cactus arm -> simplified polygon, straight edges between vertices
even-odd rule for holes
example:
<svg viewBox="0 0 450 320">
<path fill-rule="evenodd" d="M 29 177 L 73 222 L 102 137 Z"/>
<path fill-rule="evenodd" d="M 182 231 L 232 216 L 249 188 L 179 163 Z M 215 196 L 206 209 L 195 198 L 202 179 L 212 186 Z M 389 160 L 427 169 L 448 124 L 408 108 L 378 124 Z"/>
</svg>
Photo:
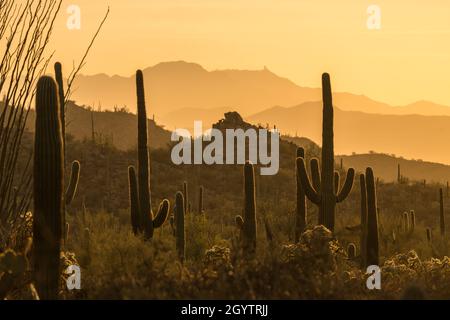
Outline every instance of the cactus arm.
<svg viewBox="0 0 450 320">
<path fill-rule="evenodd" d="M 334 174 L 334 189 L 336 194 L 340 193 L 339 192 L 340 184 L 340 175 L 338 171 L 335 171 Z"/>
<path fill-rule="evenodd" d="M 137 234 L 140 229 L 139 218 L 139 202 L 137 182 L 135 169 L 132 165 L 128 168 L 129 184 L 129 193 L 130 207 L 131 223 L 134 234 Z"/>
<path fill-rule="evenodd" d="M 338 203 L 343 201 L 348 195 L 351 191 L 352 190 L 355 172 L 353 168 L 349 168 L 347 172 L 346 178 L 343 186 L 341 190 L 338 194 L 336 198 L 336 202 Z"/>
<path fill-rule="evenodd" d="M 311 176 L 312 184 L 313 188 L 318 192 L 320 192 L 321 188 L 321 174 L 319 166 L 319 160 L 316 158 L 312 158 L 310 161 L 311 172 Z"/>
<path fill-rule="evenodd" d="M 58 92 L 60 108 L 61 130 L 62 128 L 63 142 L 65 146 L 65 97 L 63 80 L 62 71 L 62 66 L 60 62 L 56 62 L 54 65 L 55 77 L 58 87 Z"/>
<path fill-rule="evenodd" d="M 158 228 L 162 226 L 165 222 L 167 219 L 169 213 L 170 205 L 169 201 L 166 199 L 164 199 L 160 204 L 158 211 L 153 221 L 153 228 Z"/>
<path fill-rule="evenodd" d="M 80 165 L 79 161 L 76 160 L 72 162 L 72 164 L 71 173 L 69 185 L 66 191 L 65 196 L 65 204 L 68 205 L 72 202 L 75 196 L 77 190 L 79 179 L 80 169 Z"/>
<path fill-rule="evenodd" d="M 297 158 L 297 169 L 306 195 L 309 199 L 311 201 L 317 205 L 319 205 L 321 201 L 321 196 L 316 192 L 311 184 L 311 183 L 307 174 L 306 169 L 305 163 L 303 158 Z"/>
</svg>

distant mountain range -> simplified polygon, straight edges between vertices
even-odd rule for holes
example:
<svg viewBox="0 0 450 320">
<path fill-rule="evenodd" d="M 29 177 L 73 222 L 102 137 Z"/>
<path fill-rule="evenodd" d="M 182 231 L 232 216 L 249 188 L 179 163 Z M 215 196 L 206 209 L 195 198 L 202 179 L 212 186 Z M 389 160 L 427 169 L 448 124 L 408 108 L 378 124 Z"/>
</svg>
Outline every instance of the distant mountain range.
<svg viewBox="0 0 450 320">
<path fill-rule="evenodd" d="M 267 69 L 253 71 L 235 70 L 208 71 L 198 64 L 178 61 L 161 63 L 143 70 L 145 81 L 149 117 L 155 116 L 157 122 L 166 125 L 167 129 L 184 128 L 192 130 L 194 120 L 202 120 L 204 131 L 208 128 L 227 111 L 237 111 L 250 123 L 275 126 L 284 134 L 306 136 L 321 145 L 321 88 L 312 88 L 302 87 L 285 78 L 280 77 Z M 365 96 L 342 92 L 334 92 L 333 97 L 335 108 L 335 148 L 337 154 L 366 153 L 371 150 L 382 153 L 401 155 L 406 158 L 421 159 L 450 164 L 450 148 L 445 147 L 450 139 L 450 107 L 445 106 L 426 101 L 420 101 L 404 106 L 393 106 L 373 100 Z M 101 75 L 79 76 L 75 82 L 72 100 L 88 105 L 102 106 L 103 110 L 126 105 L 131 112 L 135 111 L 136 100 L 134 74 L 127 77 Z"/>
<path fill-rule="evenodd" d="M 149 102 L 149 114 L 154 113 L 158 116 L 171 121 L 168 125 L 173 126 L 181 126 L 179 122 L 187 112 L 201 116 L 205 110 L 224 108 L 237 111 L 245 117 L 275 106 L 282 106 L 287 107 L 313 101 L 321 101 L 321 89 L 304 87 L 298 85 L 288 79 L 278 76 L 266 68 L 259 70 L 222 70 L 208 71 L 198 64 L 181 61 L 174 62 L 164 62 L 143 70 L 145 82 L 146 95 Z M 75 91 L 72 97 L 78 104 L 92 105 L 102 105 L 104 109 L 111 109 L 116 105 L 121 106 L 125 105 L 134 113 L 136 103 L 134 74 L 128 77 L 99 74 L 90 76 L 79 75 L 74 84 Z M 348 93 L 334 92 L 334 104 L 342 110 L 351 111 L 359 111 L 367 113 L 393 114 L 450 115 L 450 107 L 440 105 L 426 101 L 421 101 L 405 106 L 393 106 L 373 100 L 365 96 Z M 173 113 L 179 111 L 179 116 Z M 320 71 L 316 77 L 320 78 Z"/>
</svg>

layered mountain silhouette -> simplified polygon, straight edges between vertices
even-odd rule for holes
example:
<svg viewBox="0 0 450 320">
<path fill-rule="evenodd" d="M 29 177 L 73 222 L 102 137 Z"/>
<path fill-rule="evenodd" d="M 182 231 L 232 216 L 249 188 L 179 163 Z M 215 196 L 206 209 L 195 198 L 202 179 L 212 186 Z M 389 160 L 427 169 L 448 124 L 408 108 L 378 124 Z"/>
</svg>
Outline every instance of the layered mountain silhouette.
<svg viewBox="0 0 450 320">
<path fill-rule="evenodd" d="M 240 113 L 246 121 L 256 124 L 275 126 L 284 134 L 306 136 L 321 145 L 321 89 L 302 87 L 285 78 L 278 76 L 266 68 L 254 71 L 242 70 L 224 70 L 208 71 L 198 64 L 181 61 L 160 63 L 152 67 L 143 70 L 145 81 L 149 117 L 155 116 L 156 121 L 165 125 L 167 129 L 184 128 L 192 130 L 194 120 L 202 120 L 204 130 L 210 127 L 226 112 L 234 110 Z M 333 92 L 333 99 L 335 110 L 335 146 L 337 154 L 366 153 L 371 150 L 383 153 L 400 155 L 408 158 L 425 160 L 450 164 L 450 149 L 442 147 L 450 140 L 450 107 L 445 106 L 426 101 L 420 101 L 404 106 L 394 106 L 373 100 L 365 96 L 342 92 Z M 115 106 L 126 106 L 131 112 L 135 112 L 136 99 L 134 74 L 128 77 L 100 75 L 90 76 L 78 76 L 75 85 L 76 90 L 72 96 L 79 104 L 94 105 L 101 105 L 103 109 L 111 109 Z"/>
<path fill-rule="evenodd" d="M 289 106 L 298 105 L 305 102 L 321 100 L 321 89 L 304 87 L 298 85 L 288 79 L 278 76 L 265 67 L 261 70 L 222 70 L 208 71 L 198 64 L 181 61 L 175 62 L 164 62 L 143 70 L 145 81 L 145 88 L 149 105 L 149 114 L 154 113 L 159 117 L 166 118 L 175 117 L 170 125 L 177 125 L 177 120 L 189 113 L 202 113 L 206 109 L 228 108 L 240 112 L 244 117 L 275 106 Z M 116 106 L 127 106 L 133 113 L 135 109 L 135 79 L 133 74 L 128 77 L 113 75 L 99 74 L 90 76 L 79 75 L 74 84 L 75 91 L 72 98 L 80 104 L 91 105 L 100 104 L 107 109 Z M 439 105 L 431 102 L 421 101 L 405 106 L 394 106 L 373 100 L 363 95 L 357 95 L 350 93 L 334 92 L 334 104 L 342 110 L 386 114 L 450 115 L 450 107 Z"/>
<path fill-rule="evenodd" d="M 374 114 L 352 111 L 343 111 L 335 107 L 334 120 L 335 150 L 340 154 L 366 153 L 372 150 L 383 153 L 400 155 L 406 158 L 415 159 L 421 159 L 435 162 L 450 163 L 450 149 L 444 147 L 450 139 L 450 116 L 395 115 L 386 115 Z M 297 106 L 288 108 L 280 107 L 275 107 L 251 116 L 246 119 L 254 123 L 263 123 L 270 122 L 280 128 L 282 133 L 289 133 L 293 135 L 306 136 L 321 145 L 322 102 L 309 102 Z"/>
</svg>

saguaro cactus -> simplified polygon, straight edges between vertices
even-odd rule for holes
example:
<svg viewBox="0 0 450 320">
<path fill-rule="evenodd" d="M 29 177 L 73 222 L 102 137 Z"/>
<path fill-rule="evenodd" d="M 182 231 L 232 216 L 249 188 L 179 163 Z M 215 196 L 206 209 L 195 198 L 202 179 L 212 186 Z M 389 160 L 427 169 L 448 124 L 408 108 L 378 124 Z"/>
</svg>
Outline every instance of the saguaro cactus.
<svg viewBox="0 0 450 320">
<path fill-rule="evenodd" d="M 131 223 L 133 232 L 136 236 L 140 229 L 139 205 L 138 196 L 138 189 L 135 170 L 131 165 L 128 169 L 129 183 L 129 193 L 130 207 Z"/>
<path fill-rule="evenodd" d="M 296 208 L 295 231 L 295 242 L 298 242 L 302 233 L 305 230 L 307 222 L 307 212 L 305 191 L 304 190 L 301 183 L 301 179 L 299 173 L 298 164 L 296 160 Z M 296 152 L 296 158 L 304 158 L 305 153 L 303 148 L 299 147 Z"/>
<path fill-rule="evenodd" d="M 373 173 L 372 168 L 368 167 L 366 170 L 366 175 L 367 205 L 367 228 L 366 251 L 366 267 L 370 265 L 379 265 L 379 240 L 378 227 L 377 206 L 377 202 L 375 186 L 374 177 Z"/>
<path fill-rule="evenodd" d="M 136 177 L 134 168 L 129 168 L 130 194 L 130 198 L 131 216 L 135 215 L 139 217 L 138 231 L 144 232 L 146 240 L 153 238 L 154 229 L 163 225 L 167 218 L 170 204 L 168 200 L 164 199 L 159 206 L 156 216 L 153 215 L 151 203 L 150 182 L 150 165 L 147 138 L 148 134 L 143 77 L 142 71 L 138 70 L 136 74 L 137 99 L 138 111 L 138 170 L 139 180 Z M 137 189 L 133 183 L 136 183 Z"/>
<path fill-rule="evenodd" d="M 248 253 L 254 253 L 256 249 L 256 237 L 257 233 L 256 214 L 255 189 L 254 171 L 253 164 L 247 162 L 244 166 L 244 217 L 236 216 L 236 222 L 241 231 L 243 246 L 244 250 Z"/>
<path fill-rule="evenodd" d="M 177 192 L 176 197 L 175 217 L 174 218 L 175 225 L 176 247 L 177 251 L 180 261 L 184 262 L 185 256 L 185 223 L 184 202 L 184 198 L 182 192 Z"/>
<path fill-rule="evenodd" d="M 442 237 L 446 236 L 445 235 L 446 230 L 445 221 L 444 207 L 443 196 L 443 191 L 441 187 L 439 192 L 440 204 L 440 232 Z"/>
<path fill-rule="evenodd" d="M 361 265 L 363 268 L 366 264 L 366 258 L 367 258 L 366 254 L 367 228 L 366 229 L 367 223 L 367 195 L 366 182 L 364 174 L 360 174 L 360 185 L 361 201 L 360 216 L 361 223 L 360 242 L 360 247 Z"/>
<path fill-rule="evenodd" d="M 63 191 L 64 159 L 62 133 L 56 84 L 52 78 L 44 76 L 40 78 L 37 84 L 36 101 L 36 112 L 35 135 L 33 180 L 34 186 L 33 245 L 34 277 L 37 290 L 41 299 L 57 299 L 59 287 L 61 242 L 63 237 Z"/>
<path fill-rule="evenodd" d="M 400 184 L 402 182 L 401 169 L 400 164 L 398 164 L 397 177 L 397 182 Z"/>
<path fill-rule="evenodd" d="M 69 179 L 69 184 L 66 191 L 65 196 L 65 204 L 68 205 L 72 202 L 75 196 L 77 189 L 79 180 L 80 170 L 80 165 L 79 161 L 76 160 L 72 162 L 70 181 Z"/>
<path fill-rule="evenodd" d="M 199 189 L 199 199 L 198 210 L 199 214 L 202 214 L 204 210 L 203 204 L 203 200 L 204 190 L 203 186 L 200 186 Z"/>
<path fill-rule="evenodd" d="M 56 62 L 54 66 L 55 75 L 55 79 L 57 83 L 59 106 L 59 114 L 60 118 L 62 135 L 63 145 L 63 153 L 65 158 L 66 141 L 65 134 L 65 96 L 63 79 L 62 70 L 62 66 L 60 62 Z M 65 201 L 63 204 L 63 208 L 64 214 L 62 218 L 62 225 L 66 227 L 65 220 L 65 213 L 66 209 L 65 206 L 70 204 L 75 196 L 77 189 L 79 177 L 80 165 L 79 161 L 73 161 L 72 166 L 71 175 L 69 185 L 66 192 L 65 197 Z M 64 169 L 65 167 L 65 159 L 64 161 Z M 65 229 L 65 233 L 69 232 Z"/>
<path fill-rule="evenodd" d="M 414 210 L 410 210 L 409 221 L 409 227 L 410 233 L 413 233 L 415 229 L 416 221 L 415 212 Z"/>
<path fill-rule="evenodd" d="M 432 242 L 432 232 L 430 228 L 426 228 L 426 235 L 428 244 L 431 244 Z"/>
<path fill-rule="evenodd" d="M 403 214 L 403 219 L 404 233 L 407 234 L 408 234 L 409 230 L 409 219 L 408 212 L 405 211 Z"/>
<path fill-rule="evenodd" d="M 320 188 L 316 189 L 311 183 L 308 177 L 304 160 L 301 158 L 297 159 L 302 184 L 305 189 L 306 196 L 314 203 L 319 206 L 319 216 L 323 218 L 323 225 L 334 232 L 335 218 L 335 210 L 336 204 L 344 200 L 348 195 L 352 189 L 354 177 L 354 169 L 349 167 L 344 184 L 341 190 L 337 192 L 335 190 L 335 172 L 334 168 L 335 164 L 334 156 L 333 111 L 331 85 L 329 75 L 326 73 L 322 75 L 323 111 L 322 144 L 322 164 L 320 184 Z"/>
</svg>

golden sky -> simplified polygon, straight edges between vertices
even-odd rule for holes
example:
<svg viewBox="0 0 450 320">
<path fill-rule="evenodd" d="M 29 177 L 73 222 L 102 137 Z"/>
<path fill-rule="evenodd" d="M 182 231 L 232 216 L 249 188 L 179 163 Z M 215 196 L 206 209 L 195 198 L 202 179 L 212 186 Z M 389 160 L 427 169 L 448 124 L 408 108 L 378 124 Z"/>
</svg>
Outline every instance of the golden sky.
<svg viewBox="0 0 450 320">
<path fill-rule="evenodd" d="M 407 104 L 416 100 L 425 99 L 450 106 L 450 82 L 447 76 L 450 72 L 450 0 L 262 0 L 74 0 L 64 1 L 59 19 L 56 23 L 51 48 L 55 50 L 55 57 L 67 66 L 79 60 L 109 4 L 111 10 L 110 15 L 90 55 L 82 73 L 87 74 L 104 73 L 130 76 L 138 68 L 144 68 L 163 61 L 184 60 L 201 64 L 208 70 L 221 69 L 261 69 L 265 66 L 278 75 L 286 77 L 303 86 L 320 87 L 320 73 L 327 71 L 333 75 L 333 90 L 363 94 L 378 100 L 395 105 Z M 81 30 L 68 30 L 65 23 L 69 16 L 66 10 L 73 3 L 81 8 Z M 381 30 L 369 30 L 366 25 L 368 17 L 367 9 L 370 4 L 377 4 L 381 10 Z"/>
</svg>

